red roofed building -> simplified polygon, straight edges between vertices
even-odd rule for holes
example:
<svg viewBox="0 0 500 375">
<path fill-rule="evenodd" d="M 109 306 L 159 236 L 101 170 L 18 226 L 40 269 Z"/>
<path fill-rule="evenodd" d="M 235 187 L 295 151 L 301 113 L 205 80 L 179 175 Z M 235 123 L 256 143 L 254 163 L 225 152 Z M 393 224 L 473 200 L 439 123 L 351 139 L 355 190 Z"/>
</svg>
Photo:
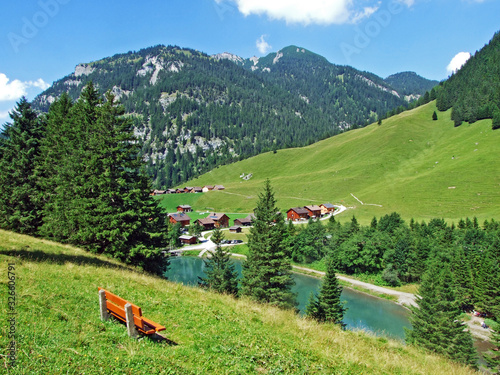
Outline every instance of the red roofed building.
<svg viewBox="0 0 500 375">
<path fill-rule="evenodd" d="M 307 220 L 309 217 L 309 211 L 303 207 L 294 207 L 296 208 L 292 208 L 287 211 L 287 219 L 289 220 L 293 220 L 293 221 L 302 219 Z"/>
<path fill-rule="evenodd" d="M 191 218 L 187 215 L 183 213 L 176 213 L 172 214 L 168 214 L 170 223 L 174 224 L 179 223 L 183 226 L 181 227 L 189 226 Z"/>
</svg>

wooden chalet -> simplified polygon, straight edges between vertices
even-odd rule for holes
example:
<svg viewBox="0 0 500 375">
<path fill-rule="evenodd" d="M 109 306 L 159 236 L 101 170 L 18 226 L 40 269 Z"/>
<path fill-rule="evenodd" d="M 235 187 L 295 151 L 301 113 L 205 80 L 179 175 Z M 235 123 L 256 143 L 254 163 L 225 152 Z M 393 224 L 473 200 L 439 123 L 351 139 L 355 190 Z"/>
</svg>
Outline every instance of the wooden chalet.
<svg viewBox="0 0 500 375">
<path fill-rule="evenodd" d="M 159 195 L 165 194 L 167 192 L 164 190 L 152 190 L 154 191 L 150 194 L 154 196 Z"/>
<path fill-rule="evenodd" d="M 193 188 L 194 187 L 184 187 L 184 189 L 183 189 L 185 193 L 190 193 Z"/>
<path fill-rule="evenodd" d="M 166 194 L 174 194 L 176 193 L 176 189 L 167 189 L 166 192 Z"/>
<path fill-rule="evenodd" d="M 206 185 L 202 187 L 202 192 L 206 192 L 210 191 L 214 189 L 214 186 L 212 185 Z"/>
<path fill-rule="evenodd" d="M 193 187 L 190 192 L 191 193 L 199 193 L 203 192 L 202 187 Z"/>
<path fill-rule="evenodd" d="M 176 195 L 177 194 L 184 193 L 185 192 L 184 189 L 179 188 L 175 190 Z"/>
<path fill-rule="evenodd" d="M 335 211 L 335 206 L 332 204 L 330 203 L 320 204 L 321 212 L 321 214 L 324 215 L 331 213 Z"/>
<path fill-rule="evenodd" d="M 175 224 L 179 223 L 183 226 L 181 227 L 189 226 L 191 218 L 187 215 L 184 213 L 174 213 L 169 215 L 168 214 L 170 223 Z"/>
<path fill-rule="evenodd" d="M 209 218 L 206 218 L 202 219 L 198 219 L 196 222 L 205 230 L 211 230 L 215 228 L 215 221 Z"/>
<path fill-rule="evenodd" d="M 321 217 L 321 208 L 317 205 L 309 205 L 304 207 L 308 212 L 309 213 L 309 217 L 314 217 L 318 218 Z"/>
<path fill-rule="evenodd" d="M 287 211 L 287 219 L 295 221 L 296 220 L 301 220 L 301 219 L 305 220 L 309 219 L 309 211 L 303 207 L 294 207 L 296 208 L 292 208 Z"/>
<path fill-rule="evenodd" d="M 187 212 L 191 212 L 193 211 L 191 206 L 189 205 L 181 205 L 177 206 L 177 212 L 182 212 L 186 213 Z"/>
<path fill-rule="evenodd" d="M 198 238 L 196 236 L 186 235 L 181 235 L 179 238 L 182 244 L 186 244 L 191 245 L 195 244 L 198 242 Z"/>
<path fill-rule="evenodd" d="M 224 228 L 229 227 L 229 218 L 226 214 L 220 213 L 212 213 L 207 216 L 207 219 L 211 219 L 215 222 L 215 226 L 219 227 L 220 228 Z"/>
<path fill-rule="evenodd" d="M 241 233 L 242 231 L 242 227 L 240 226 L 235 225 L 235 226 L 230 227 L 229 230 L 230 232 L 237 233 Z"/>
<path fill-rule="evenodd" d="M 223 190 L 226 188 L 222 185 L 215 185 L 213 190 Z"/>
<path fill-rule="evenodd" d="M 253 214 L 251 214 L 244 218 L 239 218 L 234 220 L 234 225 L 237 226 L 250 226 L 252 225 L 252 221 L 255 217 L 255 215 Z"/>
</svg>

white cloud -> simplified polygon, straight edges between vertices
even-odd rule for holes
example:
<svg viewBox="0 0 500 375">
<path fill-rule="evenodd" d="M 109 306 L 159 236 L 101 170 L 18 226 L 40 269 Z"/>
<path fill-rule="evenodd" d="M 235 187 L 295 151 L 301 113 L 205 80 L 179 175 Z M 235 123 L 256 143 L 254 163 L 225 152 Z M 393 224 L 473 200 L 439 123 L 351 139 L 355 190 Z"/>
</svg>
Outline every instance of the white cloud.
<svg viewBox="0 0 500 375">
<path fill-rule="evenodd" d="M 0 111 L 0 130 L 1 130 L 4 124 L 11 121 L 9 114 L 12 111 Z"/>
<path fill-rule="evenodd" d="M 290 24 L 297 23 L 306 25 L 313 24 L 323 24 L 321 25 L 352 23 L 368 16 L 372 14 L 379 7 L 359 7 L 355 8 L 354 3 L 359 0 L 258 0 L 214 0 L 218 3 L 225 1 L 231 1 L 235 3 L 241 13 L 246 16 L 254 14 L 259 15 L 267 15 L 270 19 L 277 20 L 283 20 Z"/>
<path fill-rule="evenodd" d="M 468 52 L 459 52 L 458 54 L 454 56 L 449 64 L 446 69 L 447 69 L 448 73 L 454 73 L 462 67 L 471 56 L 472 55 Z"/>
<path fill-rule="evenodd" d="M 272 46 L 267 43 L 268 42 L 263 39 L 267 36 L 265 35 L 261 35 L 259 39 L 257 39 L 256 44 L 256 46 L 261 54 L 265 54 L 271 50 Z"/>
<path fill-rule="evenodd" d="M 0 72 L 0 101 L 10 101 L 17 100 L 23 96 L 27 95 L 27 89 L 34 87 L 44 90 L 51 86 L 40 78 L 35 81 L 27 81 L 23 82 L 17 79 L 11 80 L 4 74 Z"/>
</svg>

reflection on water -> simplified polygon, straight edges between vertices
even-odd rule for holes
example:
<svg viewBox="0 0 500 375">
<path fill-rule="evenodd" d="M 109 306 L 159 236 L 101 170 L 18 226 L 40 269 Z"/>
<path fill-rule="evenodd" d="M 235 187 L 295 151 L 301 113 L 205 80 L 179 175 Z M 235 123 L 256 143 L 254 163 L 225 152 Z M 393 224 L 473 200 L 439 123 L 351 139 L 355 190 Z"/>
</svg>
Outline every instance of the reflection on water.
<svg viewBox="0 0 500 375">
<path fill-rule="evenodd" d="M 344 321 L 349 329 L 361 329 L 369 331 L 379 335 L 397 339 L 404 339 L 404 327 L 411 327 L 408 318 L 408 310 L 392 302 L 352 290 L 353 289 L 344 288 L 341 298 L 346 303 L 347 311 L 344 317 Z M 169 280 L 182 283 L 186 285 L 198 285 L 198 277 L 204 277 L 204 263 L 202 259 L 195 257 L 176 257 L 171 259 L 171 266 L 169 270 L 165 275 Z M 295 284 L 293 291 L 297 293 L 298 308 L 303 313 L 311 292 L 318 292 L 321 281 L 316 278 L 300 274 L 294 274 Z M 236 269 L 241 277 L 241 261 L 237 260 L 233 260 Z"/>
</svg>

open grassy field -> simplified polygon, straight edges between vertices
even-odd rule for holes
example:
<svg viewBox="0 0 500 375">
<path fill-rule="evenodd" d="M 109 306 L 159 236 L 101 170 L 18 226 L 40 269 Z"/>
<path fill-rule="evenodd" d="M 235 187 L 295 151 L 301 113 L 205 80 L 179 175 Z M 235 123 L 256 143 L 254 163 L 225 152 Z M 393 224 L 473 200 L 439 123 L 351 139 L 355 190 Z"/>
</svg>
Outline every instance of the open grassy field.
<svg viewBox="0 0 500 375">
<path fill-rule="evenodd" d="M 253 303 L 245 298 L 238 299 L 172 283 L 162 278 L 149 276 L 106 257 L 92 255 L 79 249 L 0 230 L 0 263 L 2 267 L 0 295 L 0 315 L 4 318 L 0 328 L 1 373 L 14 374 L 255 374 L 457 374 L 473 374 L 471 370 L 398 342 L 368 336 L 361 332 L 341 331 L 338 327 L 318 324 L 298 316 L 291 312 Z M 113 320 L 100 322 L 97 286 L 103 287 L 142 307 L 145 316 L 166 326 L 164 334 L 170 341 L 157 342 L 147 338 L 133 340 L 127 336 L 125 326 Z M 11 369 L 7 358 L 11 325 L 6 323 L 8 283 L 7 264 L 12 264 L 15 282 L 15 331 L 17 366 Z"/>
<path fill-rule="evenodd" d="M 431 103 L 383 121 L 382 125 L 373 124 L 365 128 L 350 131 L 303 148 L 280 150 L 276 153 L 271 152 L 229 165 L 220 167 L 185 184 L 191 186 L 201 186 L 215 183 L 224 184 L 226 190 L 209 192 L 197 198 L 195 207 L 212 207 L 215 211 L 228 212 L 251 212 L 256 205 L 257 195 L 261 190 L 265 179 L 269 178 L 275 191 L 279 207 L 285 211 L 291 207 L 330 202 L 346 205 L 352 209 L 341 215 L 345 221 L 354 215 L 365 225 L 372 219 L 396 211 L 406 219 L 427 220 L 438 217 L 455 222 L 461 218 L 477 216 L 480 221 L 486 219 L 500 219 L 500 168 L 497 157 L 500 146 L 500 131 L 491 130 L 491 120 L 484 120 L 471 124 L 465 123 L 456 129 L 450 119 L 450 112 L 438 112 L 438 121 L 431 120 L 436 103 Z M 253 177 L 247 182 L 238 177 L 243 173 L 252 173 Z"/>
</svg>

